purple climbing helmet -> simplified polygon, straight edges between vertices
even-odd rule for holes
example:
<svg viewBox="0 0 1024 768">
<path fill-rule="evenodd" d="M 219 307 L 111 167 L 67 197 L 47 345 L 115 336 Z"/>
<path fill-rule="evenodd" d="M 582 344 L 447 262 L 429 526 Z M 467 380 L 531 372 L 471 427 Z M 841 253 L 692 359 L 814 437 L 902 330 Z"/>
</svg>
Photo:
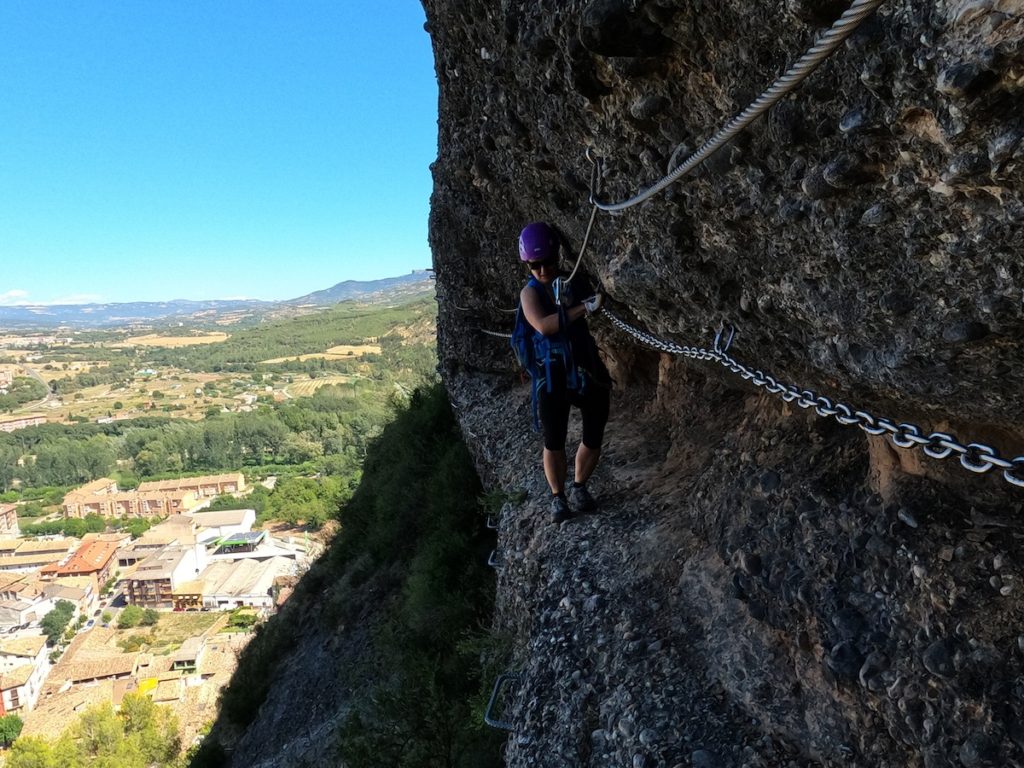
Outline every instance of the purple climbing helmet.
<svg viewBox="0 0 1024 768">
<path fill-rule="evenodd" d="M 558 233 L 547 222 L 534 222 L 527 225 L 522 231 L 519 237 L 519 254 L 522 262 L 541 261 L 549 261 L 558 257 L 560 240 Z"/>
</svg>

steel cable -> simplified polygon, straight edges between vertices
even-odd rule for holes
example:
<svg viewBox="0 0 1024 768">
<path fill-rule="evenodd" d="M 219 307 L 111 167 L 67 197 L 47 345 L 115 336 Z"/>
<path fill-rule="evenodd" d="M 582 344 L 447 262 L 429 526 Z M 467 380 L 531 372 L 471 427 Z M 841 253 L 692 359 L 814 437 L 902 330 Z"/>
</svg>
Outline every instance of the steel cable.
<svg viewBox="0 0 1024 768">
<path fill-rule="evenodd" d="M 740 114 L 735 117 L 671 172 L 651 187 L 628 199 L 617 203 L 601 202 L 592 196 L 591 200 L 597 208 L 610 212 L 618 212 L 639 204 L 654 196 L 682 177 L 696 168 L 786 95 L 790 93 L 836 50 L 841 43 L 868 17 L 882 4 L 885 0 L 855 0 L 845 12 L 785 74 L 780 77 Z"/>
</svg>

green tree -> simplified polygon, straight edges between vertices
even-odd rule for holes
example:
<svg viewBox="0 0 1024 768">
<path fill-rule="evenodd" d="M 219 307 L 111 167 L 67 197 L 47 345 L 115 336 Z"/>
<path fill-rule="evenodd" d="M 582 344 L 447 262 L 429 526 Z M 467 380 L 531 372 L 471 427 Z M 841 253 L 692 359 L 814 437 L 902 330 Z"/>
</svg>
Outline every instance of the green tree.
<svg viewBox="0 0 1024 768">
<path fill-rule="evenodd" d="M 16 476 L 17 461 L 20 458 L 18 450 L 12 447 L 0 446 L 0 490 L 5 492 L 9 491 Z"/>
<path fill-rule="evenodd" d="M 7 768 L 64 768 L 56 763 L 52 748 L 47 740 L 41 737 L 29 736 L 19 739 L 14 742 L 11 752 L 7 759 Z"/>
<path fill-rule="evenodd" d="M 16 740 L 7 759 L 7 768 L 179 768 L 181 747 L 177 719 L 170 711 L 155 704 L 144 694 L 127 693 L 122 701 L 120 713 L 115 713 L 110 703 L 93 706 L 82 712 L 66 731 L 53 741 L 38 737 L 24 737 Z"/>
<path fill-rule="evenodd" d="M 48 639 L 48 643 L 51 647 L 56 644 L 70 621 L 75 611 L 74 605 L 66 600 L 58 600 L 53 609 L 44 616 L 39 625 Z"/>
<path fill-rule="evenodd" d="M 85 755 L 92 758 L 110 754 L 114 752 L 123 735 L 123 727 L 110 704 L 88 708 L 81 715 L 73 730 L 83 749 Z"/>
<path fill-rule="evenodd" d="M 18 715 L 13 714 L 0 717 L 0 737 L 5 747 L 10 745 L 21 733 L 24 723 Z"/>
<path fill-rule="evenodd" d="M 158 623 L 160 616 L 159 612 L 152 608 L 148 608 L 143 611 L 143 613 L 139 623 L 143 626 L 154 626 Z"/>
<path fill-rule="evenodd" d="M 132 628 L 138 626 L 144 617 L 144 612 L 142 608 L 136 605 L 129 605 L 122 610 L 118 618 L 118 627 L 122 629 Z"/>
</svg>

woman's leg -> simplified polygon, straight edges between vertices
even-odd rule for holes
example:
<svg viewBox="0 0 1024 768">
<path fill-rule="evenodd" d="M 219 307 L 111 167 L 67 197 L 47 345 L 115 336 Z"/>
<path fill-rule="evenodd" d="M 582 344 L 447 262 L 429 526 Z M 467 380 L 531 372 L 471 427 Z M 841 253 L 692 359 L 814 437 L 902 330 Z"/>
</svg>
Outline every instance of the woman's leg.
<svg viewBox="0 0 1024 768">
<path fill-rule="evenodd" d="M 562 492 L 565 486 L 567 471 L 566 453 L 564 449 L 560 450 L 551 450 L 544 447 L 543 454 L 543 466 L 546 479 L 553 495 Z"/>
<path fill-rule="evenodd" d="M 610 404 L 610 387 L 602 386 L 595 381 L 590 383 L 588 390 L 579 403 L 582 420 L 582 441 L 576 453 L 574 483 L 584 485 L 593 473 L 599 461 L 604 431 L 609 416 Z"/>
<path fill-rule="evenodd" d="M 565 446 L 569 418 L 570 404 L 564 381 L 564 373 L 559 371 L 552 374 L 552 389 L 549 393 L 543 384 L 538 392 L 538 411 L 543 433 L 543 464 L 545 476 L 553 495 L 562 493 L 565 485 L 567 470 Z"/>
<path fill-rule="evenodd" d="M 600 447 L 592 448 L 581 442 L 575 457 L 575 463 L 574 482 L 581 485 L 585 484 L 595 469 L 598 463 L 601 451 Z M 563 454 L 563 469 L 564 467 L 564 452 Z"/>
</svg>

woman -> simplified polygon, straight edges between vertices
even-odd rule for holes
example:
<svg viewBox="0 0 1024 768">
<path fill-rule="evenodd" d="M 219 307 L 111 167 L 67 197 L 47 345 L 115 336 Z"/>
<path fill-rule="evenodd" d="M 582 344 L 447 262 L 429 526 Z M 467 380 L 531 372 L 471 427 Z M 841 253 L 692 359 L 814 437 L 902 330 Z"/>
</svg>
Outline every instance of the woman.
<svg viewBox="0 0 1024 768">
<path fill-rule="evenodd" d="M 609 415 L 610 377 L 597 352 L 597 347 L 587 327 L 585 316 L 598 310 L 602 301 L 601 293 L 582 301 L 573 297 L 561 282 L 556 297 L 555 280 L 563 275 L 559 270 L 560 236 L 546 222 L 534 222 L 524 227 L 519 239 L 519 254 L 530 270 L 531 278 L 520 294 L 522 316 L 532 329 L 536 363 L 535 370 L 531 371 L 543 437 L 543 468 L 552 494 L 551 509 L 553 522 L 562 523 L 575 512 L 591 511 L 597 504 L 585 486 L 599 460 L 604 430 Z M 565 445 L 571 405 L 580 409 L 583 427 L 582 441 L 576 453 L 574 478 L 567 501 L 564 490 L 567 472 Z M 576 290 L 577 295 L 586 296 L 590 291 Z"/>
</svg>

